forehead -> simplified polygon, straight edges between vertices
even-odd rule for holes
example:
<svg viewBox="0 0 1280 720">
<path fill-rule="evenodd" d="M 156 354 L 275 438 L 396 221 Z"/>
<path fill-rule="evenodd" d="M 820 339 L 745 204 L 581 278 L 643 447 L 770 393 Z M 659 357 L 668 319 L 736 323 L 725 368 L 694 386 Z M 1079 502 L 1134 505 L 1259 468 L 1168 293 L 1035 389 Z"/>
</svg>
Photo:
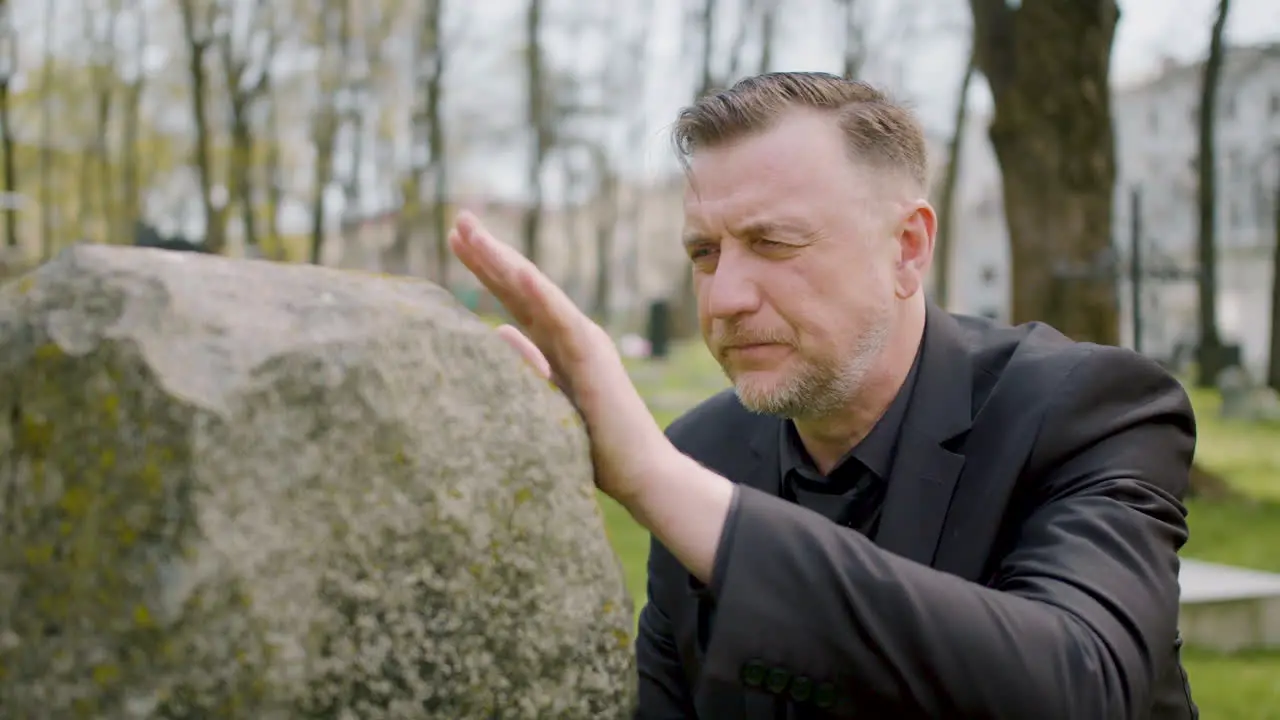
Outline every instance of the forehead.
<svg viewBox="0 0 1280 720">
<path fill-rule="evenodd" d="M 796 111 L 785 116 L 769 129 L 732 142 L 696 151 L 691 159 L 684 201 L 686 222 L 696 225 L 788 215 L 813 216 L 816 210 L 843 205 L 851 207 L 865 197 L 870 184 L 865 179 L 866 173 L 850 160 L 842 135 L 834 116 L 813 111 Z"/>
</svg>

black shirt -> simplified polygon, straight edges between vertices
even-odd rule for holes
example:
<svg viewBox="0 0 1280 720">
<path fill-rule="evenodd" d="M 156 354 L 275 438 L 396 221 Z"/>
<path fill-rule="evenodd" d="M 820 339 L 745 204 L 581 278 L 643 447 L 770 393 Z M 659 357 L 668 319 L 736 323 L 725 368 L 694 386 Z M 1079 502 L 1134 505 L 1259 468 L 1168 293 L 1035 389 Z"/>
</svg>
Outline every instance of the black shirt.
<svg viewBox="0 0 1280 720">
<path fill-rule="evenodd" d="M 781 497 L 816 512 L 837 523 L 854 529 L 870 537 L 874 535 L 891 470 L 900 430 L 913 389 L 918 365 L 918 361 L 912 368 L 895 398 L 865 438 L 846 453 L 826 475 L 820 473 L 799 437 L 793 421 L 787 420 L 780 422 Z"/>
<path fill-rule="evenodd" d="M 814 511 L 873 538 L 877 527 L 903 419 L 913 393 L 919 366 L 919 350 L 911 370 L 892 403 L 865 438 L 847 453 L 828 475 L 820 474 L 800 441 L 793 422 L 789 419 L 780 421 L 781 497 Z M 709 585 L 713 597 L 718 597 L 734 531 L 739 498 L 736 487 L 724 528 L 718 544 Z"/>
</svg>

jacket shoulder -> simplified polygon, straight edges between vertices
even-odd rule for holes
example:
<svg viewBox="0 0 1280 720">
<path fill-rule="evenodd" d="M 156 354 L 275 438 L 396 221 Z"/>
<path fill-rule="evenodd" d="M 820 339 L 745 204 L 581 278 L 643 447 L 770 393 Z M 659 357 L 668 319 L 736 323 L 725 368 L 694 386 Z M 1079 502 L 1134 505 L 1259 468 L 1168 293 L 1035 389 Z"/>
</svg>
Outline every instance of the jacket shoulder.
<svg viewBox="0 0 1280 720">
<path fill-rule="evenodd" d="M 1060 401 L 1064 392 L 1083 396 L 1103 394 L 1114 395 L 1113 399 L 1141 402 L 1143 397 L 1182 388 L 1176 378 L 1158 363 L 1146 356 L 1126 348 L 1072 340 L 1051 326 L 1038 322 L 1009 326 L 981 318 L 954 316 L 975 361 L 975 391 L 979 406 L 996 391 L 1015 389 L 1026 398 L 1025 410 L 1041 409 L 1055 400 Z"/>
</svg>

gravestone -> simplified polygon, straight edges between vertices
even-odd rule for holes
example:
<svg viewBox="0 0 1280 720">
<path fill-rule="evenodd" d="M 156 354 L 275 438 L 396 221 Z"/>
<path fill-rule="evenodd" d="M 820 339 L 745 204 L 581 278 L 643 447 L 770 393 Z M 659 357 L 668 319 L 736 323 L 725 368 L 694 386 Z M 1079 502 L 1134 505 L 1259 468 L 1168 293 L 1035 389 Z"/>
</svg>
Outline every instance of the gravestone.
<svg viewBox="0 0 1280 720">
<path fill-rule="evenodd" d="M 1223 370 L 1218 376 L 1218 387 L 1221 398 L 1220 414 L 1224 419 L 1257 422 L 1273 422 L 1280 421 L 1280 400 L 1274 391 L 1269 388 L 1255 384 L 1245 370 L 1240 365 L 1233 365 Z"/>
<path fill-rule="evenodd" d="M 1222 370 L 1217 379 L 1218 388 L 1221 398 L 1220 414 L 1225 419 L 1250 419 L 1252 415 L 1252 398 L 1253 388 L 1246 372 L 1238 365 L 1232 365 Z"/>
<path fill-rule="evenodd" d="M 596 503 L 587 438 L 570 403 L 441 289 L 424 282 L 301 266 L 134 248 L 80 245 L 0 290 L 0 718 L 170 719 L 629 718 L 636 691 L 630 638 L 634 613 Z"/>
<path fill-rule="evenodd" d="M 671 306 L 666 300 L 657 300 L 650 303 L 647 324 L 647 333 L 650 349 L 650 356 L 659 359 L 668 358 L 671 338 Z"/>
</svg>

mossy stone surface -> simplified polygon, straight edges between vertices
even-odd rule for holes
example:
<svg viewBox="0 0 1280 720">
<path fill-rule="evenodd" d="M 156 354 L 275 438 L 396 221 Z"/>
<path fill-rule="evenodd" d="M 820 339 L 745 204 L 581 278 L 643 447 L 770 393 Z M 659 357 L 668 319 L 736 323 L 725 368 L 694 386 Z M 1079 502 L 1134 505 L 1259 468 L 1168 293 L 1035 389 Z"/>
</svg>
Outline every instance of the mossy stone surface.
<svg viewBox="0 0 1280 720">
<path fill-rule="evenodd" d="M 595 501 L 588 441 L 569 402 L 527 368 L 485 325 L 433 285 L 318 268 L 119 247 L 78 246 L 0 289 L 0 718 L 361 718 L 629 718 L 635 699 L 631 603 Z"/>
</svg>

